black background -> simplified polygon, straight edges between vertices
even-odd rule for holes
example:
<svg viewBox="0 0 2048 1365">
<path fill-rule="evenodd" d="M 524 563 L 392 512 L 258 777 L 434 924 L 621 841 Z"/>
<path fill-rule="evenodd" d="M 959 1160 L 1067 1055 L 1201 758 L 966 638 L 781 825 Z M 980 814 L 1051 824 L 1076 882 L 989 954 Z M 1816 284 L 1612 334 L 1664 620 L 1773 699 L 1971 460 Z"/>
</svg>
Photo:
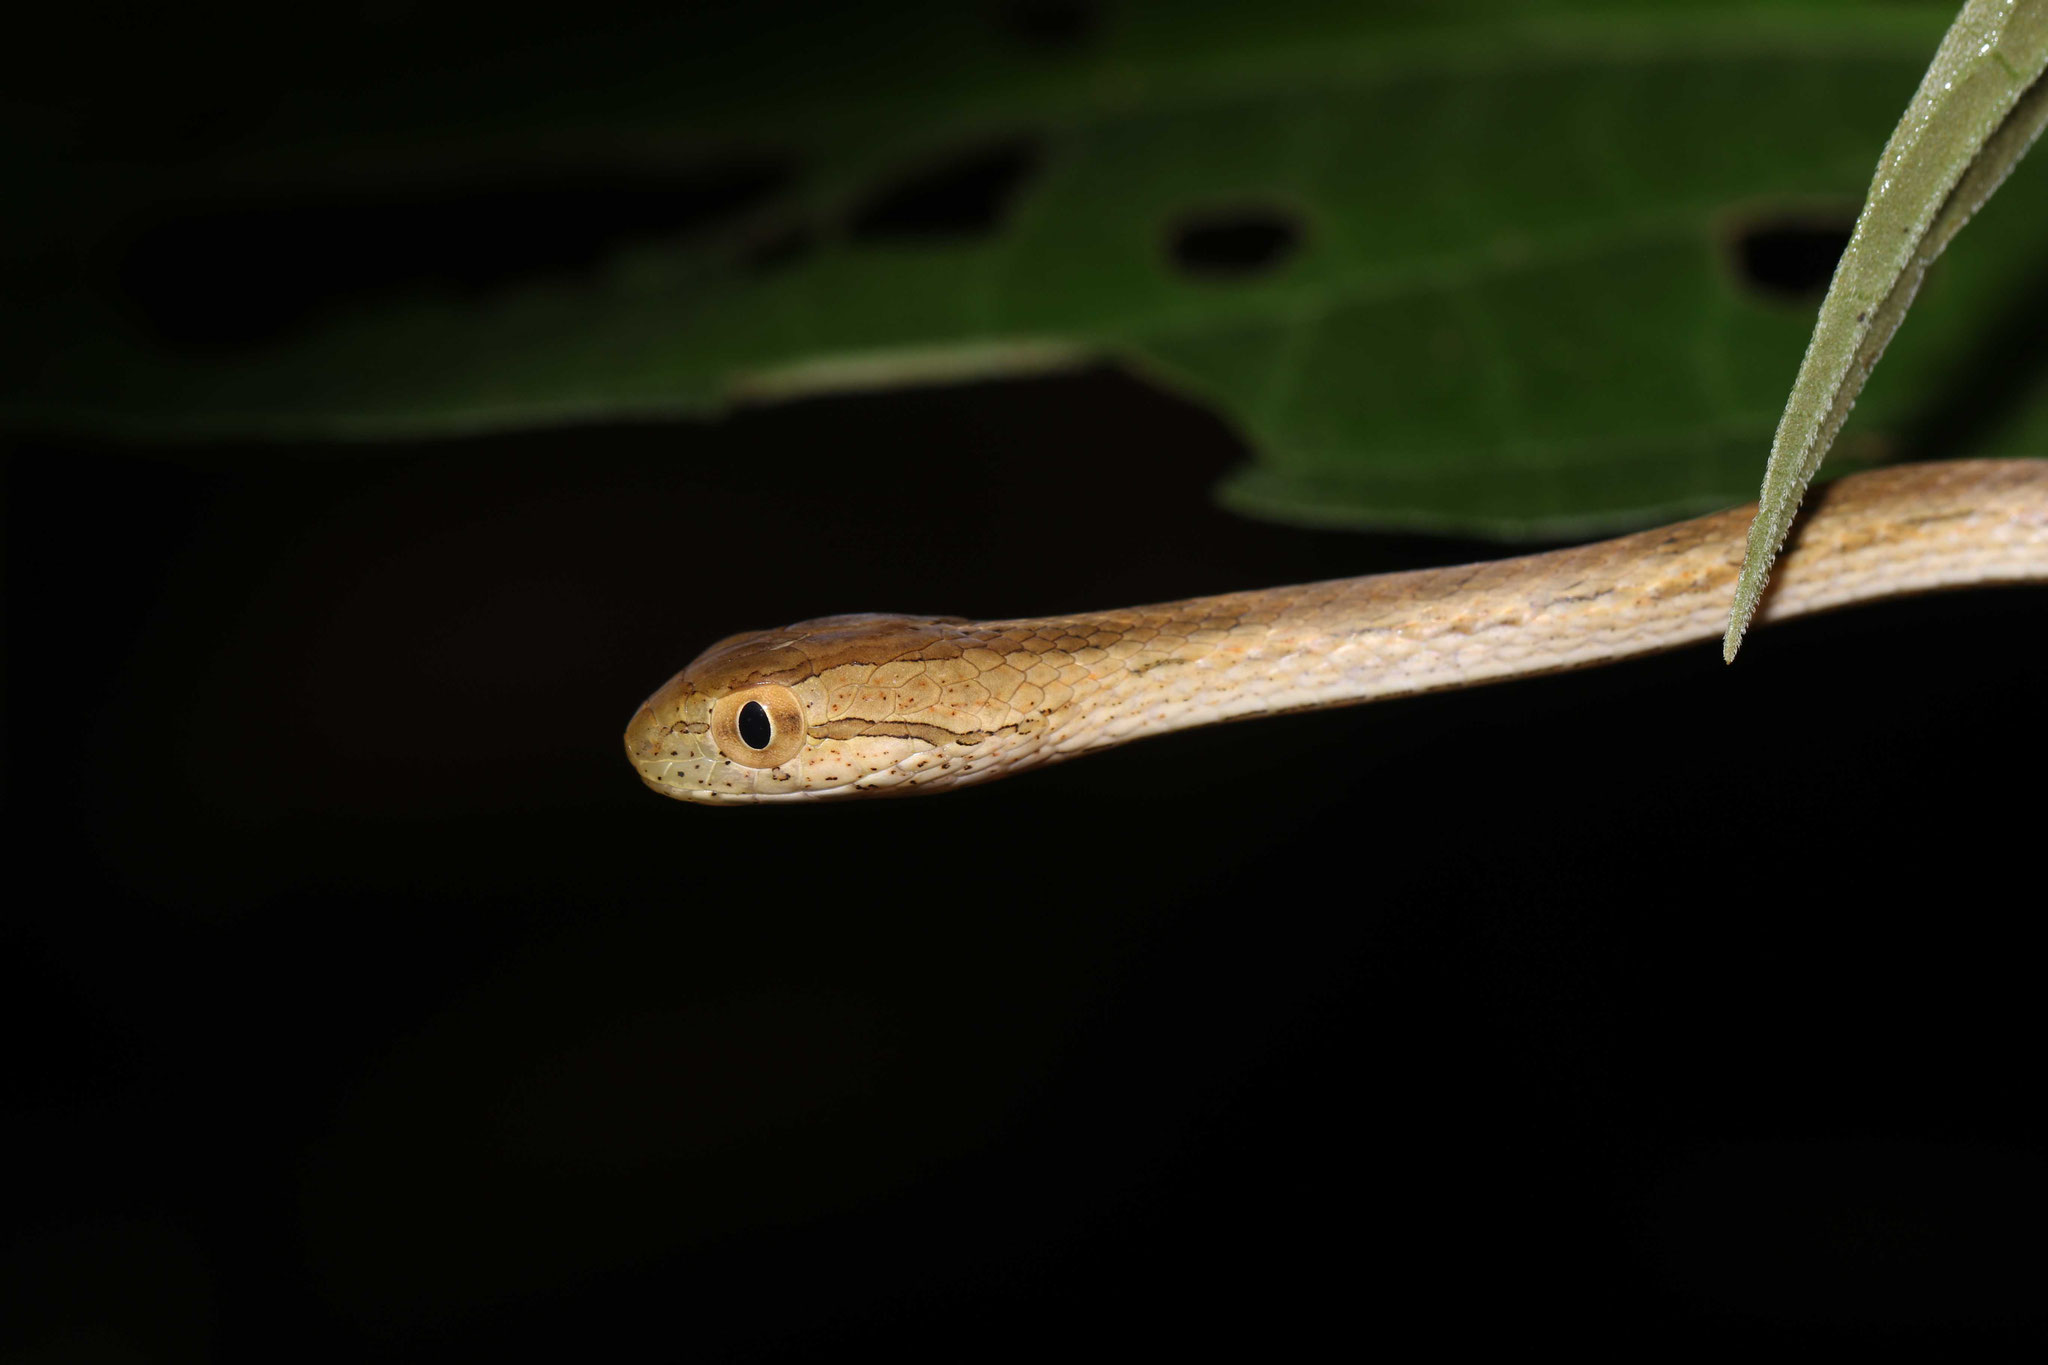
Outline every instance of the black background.
<svg viewBox="0 0 2048 1365">
<path fill-rule="evenodd" d="M 575 429 L 382 448 L 125 445 L 23 434 L 6 460 L 8 821 L 14 853 L 0 977 L 10 1049 L 1 1132 L 13 1177 L 0 1221 L 0 1350 L 58 1359 L 434 1359 L 633 1350 L 656 1359 L 805 1359 L 864 1349 L 971 1359 L 1085 1350 L 1306 1349 L 1593 1339 L 1807 1345 L 2041 1340 L 2048 1154 L 2040 1119 L 2041 589 L 1895 603 L 1763 632 L 1731 671 L 1707 647 L 1589 674 L 1194 733 L 940 798 L 724 812 L 666 802 L 640 787 L 618 746 L 633 705 L 705 644 L 730 631 L 846 609 L 1038 614 L 1493 555 L 1489 546 L 1298 532 L 1229 518 L 1205 494 L 1240 451 L 1218 422 L 1107 370 L 1028 382 L 808 401 L 708 425 Z M 794 509 L 835 518 L 832 548 L 797 545 L 775 528 Z"/>
</svg>

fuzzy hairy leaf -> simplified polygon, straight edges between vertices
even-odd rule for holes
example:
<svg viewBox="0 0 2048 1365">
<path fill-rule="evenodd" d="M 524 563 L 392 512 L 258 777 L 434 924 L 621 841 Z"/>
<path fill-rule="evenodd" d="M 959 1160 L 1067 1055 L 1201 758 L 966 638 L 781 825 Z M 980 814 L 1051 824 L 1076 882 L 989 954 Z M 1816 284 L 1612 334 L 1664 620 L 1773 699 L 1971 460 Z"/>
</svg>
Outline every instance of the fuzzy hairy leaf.
<svg viewBox="0 0 2048 1365">
<path fill-rule="evenodd" d="M 1930 267 L 1965 223 L 1990 199 L 2048 124 L 2048 3 L 2043 0 L 1968 0 L 1943 40 L 1879 162 L 1862 213 L 1829 289 L 1774 440 L 1724 643 L 1724 659 L 1732 662 L 1807 488 L 1915 298 Z"/>
</svg>

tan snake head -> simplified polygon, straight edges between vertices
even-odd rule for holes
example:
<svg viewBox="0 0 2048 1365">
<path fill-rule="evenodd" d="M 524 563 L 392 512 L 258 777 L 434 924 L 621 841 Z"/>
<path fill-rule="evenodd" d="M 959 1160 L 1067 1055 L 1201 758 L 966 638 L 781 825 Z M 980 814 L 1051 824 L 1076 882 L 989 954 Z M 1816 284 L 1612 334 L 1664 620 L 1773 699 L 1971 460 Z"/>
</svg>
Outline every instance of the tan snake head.
<svg viewBox="0 0 2048 1365">
<path fill-rule="evenodd" d="M 780 629 L 732 636 L 712 646 L 651 696 L 636 713 L 625 734 L 626 753 L 647 785 L 669 797 L 710 804 L 778 802 L 848 794 L 889 794 L 988 774 L 1036 746 L 1025 743 L 1044 723 L 996 701 L 985 675 L 1012 671 L 983 647 L 974 624 L 953 618 L 860 614 L 803 621 Z M 992 733 L 992 708 L 999 712 L 1001 736 Z"/>
</svg>

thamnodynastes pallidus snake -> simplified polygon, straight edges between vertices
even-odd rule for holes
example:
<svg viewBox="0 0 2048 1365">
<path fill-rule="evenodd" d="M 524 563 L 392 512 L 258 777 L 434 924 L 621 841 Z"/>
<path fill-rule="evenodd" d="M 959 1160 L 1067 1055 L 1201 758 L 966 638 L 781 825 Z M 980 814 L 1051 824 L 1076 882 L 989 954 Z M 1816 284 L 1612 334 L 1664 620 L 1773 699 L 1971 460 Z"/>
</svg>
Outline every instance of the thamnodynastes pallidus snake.
<svg viewBox="0 0 2048 1365">
<path fill-rule="evenodd" d="M 1754 508 L 1742 508 L 1581 547 L 1465 566 L 1385 574 L 1081 614 L 1001 621 L 882 615 L 836 616 L 728 638 L 712 646 L 647 700 L 626 729 L 625 750 L 646 784 L 668 796 L 708 803 L 781 802 L 936 790 L 995 777 L 1145 737 L 1217 722 L 1448 689 L 1619 660 L 1720 636 Z M 2048 580 L 2048 460 L 1986 460 L 1899 467 L 1847 477 L 1814 493 L 1756 620 L 1767 623 L 1854 603 L 1937 589 Z"/>
</svg>

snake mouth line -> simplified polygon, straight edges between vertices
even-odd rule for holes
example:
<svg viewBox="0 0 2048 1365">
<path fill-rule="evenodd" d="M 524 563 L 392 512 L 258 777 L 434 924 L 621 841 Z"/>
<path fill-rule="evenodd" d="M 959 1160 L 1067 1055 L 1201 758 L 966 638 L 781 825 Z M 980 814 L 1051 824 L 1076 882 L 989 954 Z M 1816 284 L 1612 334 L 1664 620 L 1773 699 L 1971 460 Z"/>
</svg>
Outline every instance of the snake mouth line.
<svg viewBox="0 0 2048 1365">
<path fill-rule="evenodd" d="M 700 786 L 689 786 L 669 780 L 660 769 L 673 765 L 675 760 L 665 759 L 651 760 L 635 759 L 634 764 L 644 783 L 658 793 L 671 799 L 700 804 L 736 805 L 797 803 L 855 795 L 872 796 L 897 796 L 915 794 L 919 788 L 912 782 L 898 782 L 885 785 L 877 781 L 897 772 L 906 764 L 928 757 L 937 749 L 919 752 L 843 784 L 777 791 L 719 791 Z"/>
</svg>

